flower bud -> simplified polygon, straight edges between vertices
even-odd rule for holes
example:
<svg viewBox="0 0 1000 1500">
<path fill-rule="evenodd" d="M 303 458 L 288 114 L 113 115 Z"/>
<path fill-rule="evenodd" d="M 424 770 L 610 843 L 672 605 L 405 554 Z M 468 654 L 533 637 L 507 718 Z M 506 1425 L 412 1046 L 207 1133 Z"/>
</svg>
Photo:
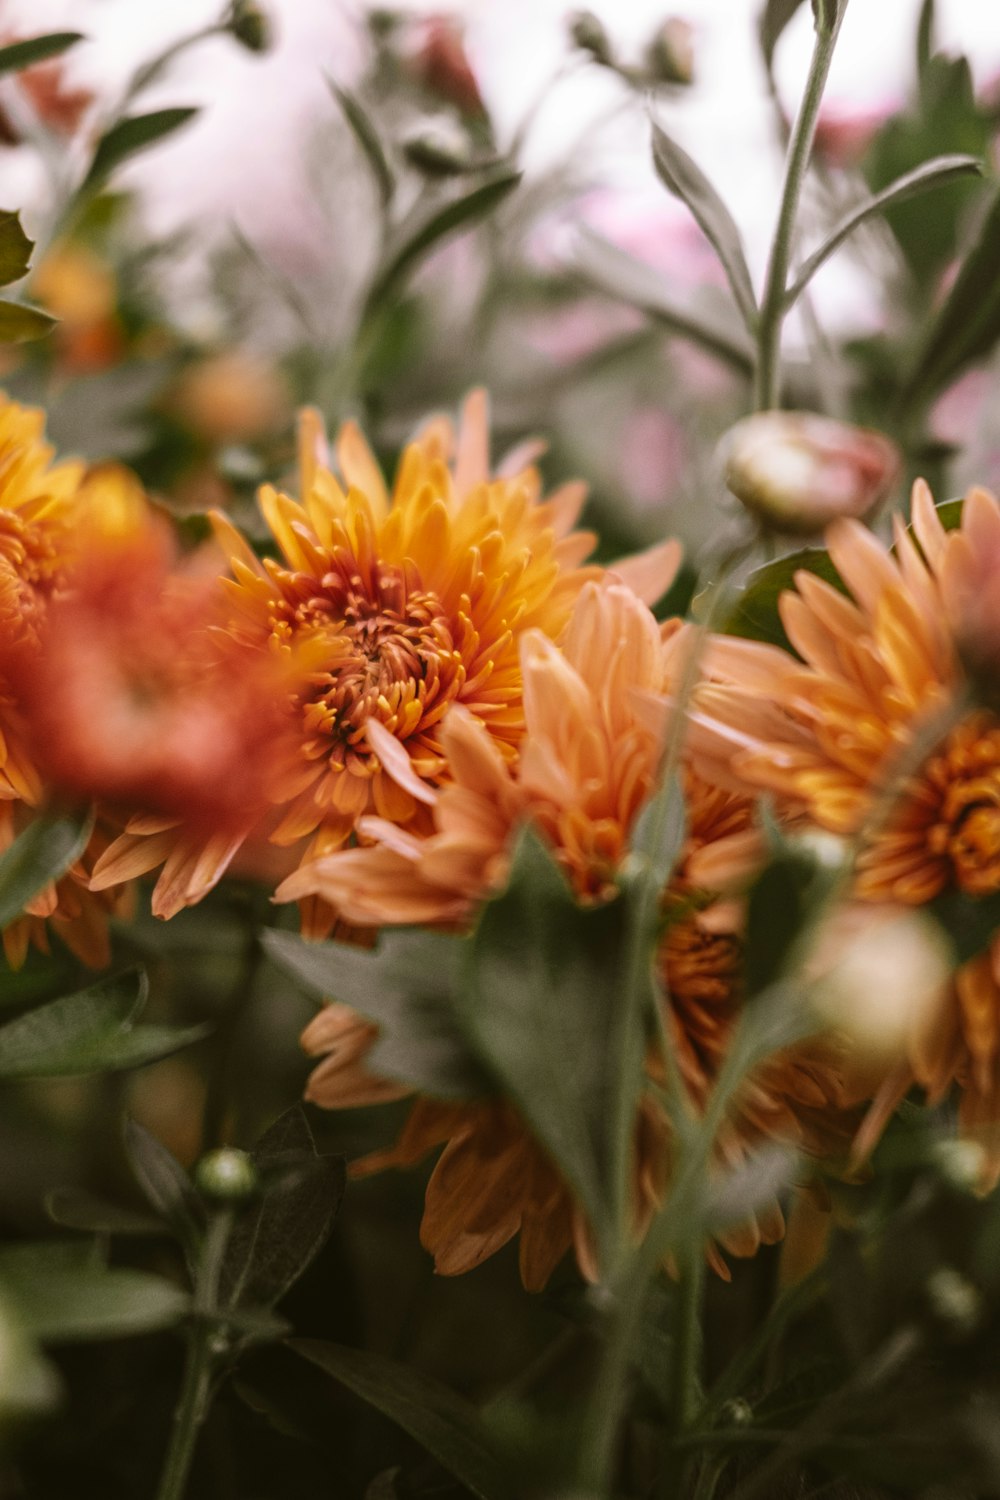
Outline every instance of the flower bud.
<svg viewBox="0 0 1000 1500">
<path fill-rule="evenodd" d="M 887 495 L 900 471 L 898 448 L 884 435 L 808 413 L 771 411 L 752 415 L 733 427 L 723 441 L 721 452 L 726 485 L 743 504 L 772 529 L 799 535 L 814 534 L 839 517 L 864 517 Z"/>
<path fill-rule="evenodd" d="M 410 163 L 427 176 L 449 176 L 467 171 L 473 163 L 469 139 L 458 125 L 445 117 L 426 121 L 403 141 L 403 150 Z"/>
<path fill-rule="evenodd" d="M 613 66 L 614 59 L 610 41 L 603 25 L 599 18 L 591 11 L 583 10 L 573 13 L 570 19 L 569 26 L 570 36 L 575 46 L 590 53 L 594 60 L 605 66 Z"/>
<path fill-rule="evenodd" d="M 973 1193 L 978 1191 L 987 1177 L 988 1160 L 986 1152 L 978 1140 L 946 1139 L 936 1143 L 933 1154 L 935 1163 L 944 1181 L 959 1191 Z"/>
<path fill-rule="evenodd" d="M 725 1426 L 744 1428 L 753 1424 L 753 1410 L 749 1403 L 742 1396 L 726 1400 L 720 1410 L 720 1419 Z"/>
<path fill-rule="evenodd" d="M 660 82 L 686 85 L 692 83 L 694 76 L 694 63 L 693 28 L 688 21 L 672 16 L 662 23 L 648 45 L 646 54 L 648 71 L 652 78 Z"/>
<path fill-rule="evenodd" d="M 247 1153 L 233 1148 L 222 1148 L 206 1155 L 199 1162 L 195 1171 L 195 1184 L 207 1198 L 221 1203 L 238 1204 L 246 1201 L 254 1196 L 260 1186 L 255 1164 Z"/>
<path fill-rule="evenodd" d="M 928 1305 L 933 1316 L 952 1337 L 965 1337 L 973 1332 L 981 1320 L 983 1309 L 982 1299 L 978 1290 L 964 1275 L 950 1267 L 942 1267 L 933 1273 L 926 1284 L 925 1291 Z"/>
<path fill-rule="evenodd" d="M 414 62 L 415 72 L 425 88 L 445 102 L 454 106 L 464 115 L 471 118 L 482 118 L 486 113 L 477 80 L 466 55 L 462 29 L 456 18 L 446 16 L 431 16 L 425 23 L 423 44 Z"/>
<path fill-rule="evenodd" d="M 248 50 L 255 53 L 262 53 L 268 50 L 272 40 L 272 30 L 270 20 L 264 11 L 252 0 L 234 0 L 228 27 L 236 40 Z"/>
<path fill-rule="evenodd" d="M 809 967 L 812 1006 L 822 1022 L 849 1037 L 863 1057 L 878 1062 L 896 1060 L 934 1019 L 944 999 L 952 970 L 950 946 L 936 921 L 921 912 L 904 908 L 853 906 L 839 910 L 820 931 Z"/>
</svg>

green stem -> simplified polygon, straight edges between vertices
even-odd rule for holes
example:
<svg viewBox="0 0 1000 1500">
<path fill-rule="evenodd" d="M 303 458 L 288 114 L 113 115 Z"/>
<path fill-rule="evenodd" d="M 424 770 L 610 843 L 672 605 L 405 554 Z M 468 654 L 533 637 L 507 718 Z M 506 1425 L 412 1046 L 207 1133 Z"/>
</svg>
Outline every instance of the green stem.
<svg viewBox="0 0 1000 1500">
<path fill-rule="evenodd" d="M 844 0 L 832 25 L 828 27 L 817 24 L 816 39 L 807 82 L 789 144 L 778 217 L 768 265 L 757 330 L 757 365 L 755 379 L 755 409 L 767 410 L 778 406 L 780 398 L 780 338 L 786 303 L 788 272 L 800 196 L 813 142 L 819 109 L 846 4 Z"/>
</svg>

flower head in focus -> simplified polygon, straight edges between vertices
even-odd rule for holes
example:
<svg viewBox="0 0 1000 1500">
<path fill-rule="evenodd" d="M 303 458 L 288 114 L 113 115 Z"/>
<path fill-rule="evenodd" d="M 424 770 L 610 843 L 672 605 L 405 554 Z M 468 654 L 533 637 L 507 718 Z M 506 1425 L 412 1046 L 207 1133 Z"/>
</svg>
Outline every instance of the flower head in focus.
<svg viewBox="0 0 1000 1500">
<path fill-rule="evenodd" d="M 435 796 L 432 831 L 420 838 L 379 818 L 363 818 L 359 829 L 371 845 L 327 855 L 289 877 L 277 894 L 287 899 L 320 893 L 347 921 L 370 925 L 468 922 L 480 902 L 503 887 L 516 828 L 527 819 L 539 828 L 582 902 L 602 902 L 616 894 L 636 817 L 655 784 L 661 739 L 636 711 L 635 696 L 661 692 L 675 674 L 685 634 L 675 621 L 661 628 L 627 586 L 609 581 L 584 587 L 561 649 L 535 630 L 521 639 L 526 723 L 519 762 L 510 765 L 481 724 L 459 706 L 450 711 L 441 733 L 452 780 Z M 429 1184 L 421 1239 L 446 1273 L 466 1270 L 521 1231 L 521 1268 L 526 1286 L 539 1287 L 571 1244 L 585 1273 L 594 1273 L 588 1227 L 570 1193 L 509 1104 L 446 1105 L 419 1098 L 395 1150 L 360 1165 L 407 1164 L 438 1144 L 446 1145 Z M 690 771 L 687 778 L 688 842 L 662 901 L 666 928 L 658 956 L 668 996 L 665 1024 L 693 1105 L 701 1108 L 717 1075 L 742 998 L 742 926 L 737 903 L 717 900 L 702 886 L 717 839 L 756 841 L 750 800 L 717 790 Z M 719 1140 L 720 1159 L 738 1163 L 755 1140 L 780 1138 L 821 1150 L 841 1106 L 839 1077 L 831 1056 L 818 1046 L 775 1058 L 756 1078 Z M 324 1057 L 311 1078 L 309 1098 L 327 1107 L 376 1102 L 404 1091 L 371 1074 L 365 1063 L 376 1030 L 340 1005 L 319 1014 L 302 1038 L 308 1052 Z M 662 1200 L 669 1173 L 670 1130 L 662 1107 L 651 1094 L 643 1099 L 635 1124 L 634 1215 L 639 1229 Z M 782 1218 L 776 1203 L 723 1238 L 726 1246 L 740 1255 L 781 1234 Z M 662 1060 L 653 1049 L 647 1062 L 651 1076 L 662 1077 Z"/>
</svg>

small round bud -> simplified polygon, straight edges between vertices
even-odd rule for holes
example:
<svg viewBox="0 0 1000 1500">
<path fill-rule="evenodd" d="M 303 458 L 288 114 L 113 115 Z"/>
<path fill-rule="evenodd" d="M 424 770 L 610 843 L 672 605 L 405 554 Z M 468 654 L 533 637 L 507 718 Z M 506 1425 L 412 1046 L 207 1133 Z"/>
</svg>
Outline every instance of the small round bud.
<svg viewBox="0 0 1000 1500">
<path fill-rule="evenodd" d="M 742 1396 L 726 1400 L 720 1410 L 720 1417 L 725 1426 L 744 1428 L 753 1424 L 753 1410 L 749 1403 Z"/>
<path fill-rule="evenodd" d="M 401 14 L 397 11 L 387 7 L 377 7 L 368 12 L 367 23 L 370 33 L 375 40 L 385 42 L 398 30 L 402 20 Z"/>
<path fill-rule="evenodd" d="M 788 835 L 787 842 L 790 849 L 818 870 L 831 874 L 837 874 L 844 870 L 850 855 L 848 842 L 844 838 L 821 829 L 809 829 Z"/>
<path fill-rule="evenodd" d="M 581 10 L 572 14 L 569 23 L 569 34 L 575 46 L 591 54 L 595 61 L 606 66 L 612 66 L 614 61 L 612 48 L 606 31 L 600 19 L 591 11 Z"/>
<path fill-rule="evenodd" d="M 936 1143 L 933 1156 L 942 1178 L 952 1187 L 964 1192 L 977 1192 L 986 1179 L 987 1157 L 983 1147 L 977 1140 L 947 1139 Z"/>
<path fill-rule="evenodd" d="M 474 119 L 483 117 L 486 113 L 476 77 L 465 50 L 463 30 L 455 18 L 447 16 L 431 16 L 425 21 L 422 46 L 413 61 L 413 69 L 418 79 L 428 91 L 441 100 L 456 107 L 464 116 Z"/>
<path fill-rule="evenodd" d="M 444 116 L 426 121 L 403 141 L 403 151 L 410 163 L 427 176 L 449 176 L 467 171 L 473 163 L 470 143 L 463 130 L 453 121 Z"/>
<path fill-rule="evenodd" d="M 252 0 L 234 0 L 229 25 L 230 30 L 235 39 L 248 50 L 255 53 L 262 53 L 268 50 L 272 40 L 272 30 L 270 20 L 264 11 Z"/>
<path fill-rule="evenodd" d="M 943 1267 L 933 1273 L 925 1287 L 926 1299 L 931 1312 L 937 1321 L 953 1336 L 964 1337 L 972 1333 L 981 1320 L 983 1308 L 982 1299 L 978 1290 L 966 1277 L 953 1268 Z"/>
<path fill-rule="evenodd" d="M 670 17 L 659 27 L 647 47 L 646 54 L 648 72 L 652 79 L 663 83 L 687 85 L 692 83 L 694 76 L 694 60 L 693 29 L 688 21 L 675 17 Z"/>
<path fill-rule="evenodd" d="M 797 535 L 814 534 L 839 517 L 864 517 L 887 495 L 900 471 L 900 455 L 895 445 L 882 434 L 804 412 L 767 411 L 747 417 L 729 431 L 719 450 L 729 490 L 769 528 Z"/>
<path fill-rule="evenodd" d="M 223 1203 L 239 1203 L 250 1199 L 258 1191 L 259 1181 L 255 1166 L 248 1153 L 232 1148 L 222 1148 L 208 1154 L 199 1161 L 195 1171 L 195 1184 L 207 1198 Z"/>
</svg>

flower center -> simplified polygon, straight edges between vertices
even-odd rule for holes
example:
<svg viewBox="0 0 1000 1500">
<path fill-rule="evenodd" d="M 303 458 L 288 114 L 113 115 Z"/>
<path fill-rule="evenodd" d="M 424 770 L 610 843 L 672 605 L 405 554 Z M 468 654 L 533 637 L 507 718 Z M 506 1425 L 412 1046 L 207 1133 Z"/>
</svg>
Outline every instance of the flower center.
<svg viewBox="0 0 1000 1500">
<path fill-rule="evenodd" d="M 931 851 L 948 859 L 955 883 L 965 892 L 979 897 L 1000 890 L 1000 725 L 988 715 L 975 715 L 952 734 L 944 748 L 927 764 L 927 780 L 938 794 L 937 818 L 928 834 Z"/>
</svg>

